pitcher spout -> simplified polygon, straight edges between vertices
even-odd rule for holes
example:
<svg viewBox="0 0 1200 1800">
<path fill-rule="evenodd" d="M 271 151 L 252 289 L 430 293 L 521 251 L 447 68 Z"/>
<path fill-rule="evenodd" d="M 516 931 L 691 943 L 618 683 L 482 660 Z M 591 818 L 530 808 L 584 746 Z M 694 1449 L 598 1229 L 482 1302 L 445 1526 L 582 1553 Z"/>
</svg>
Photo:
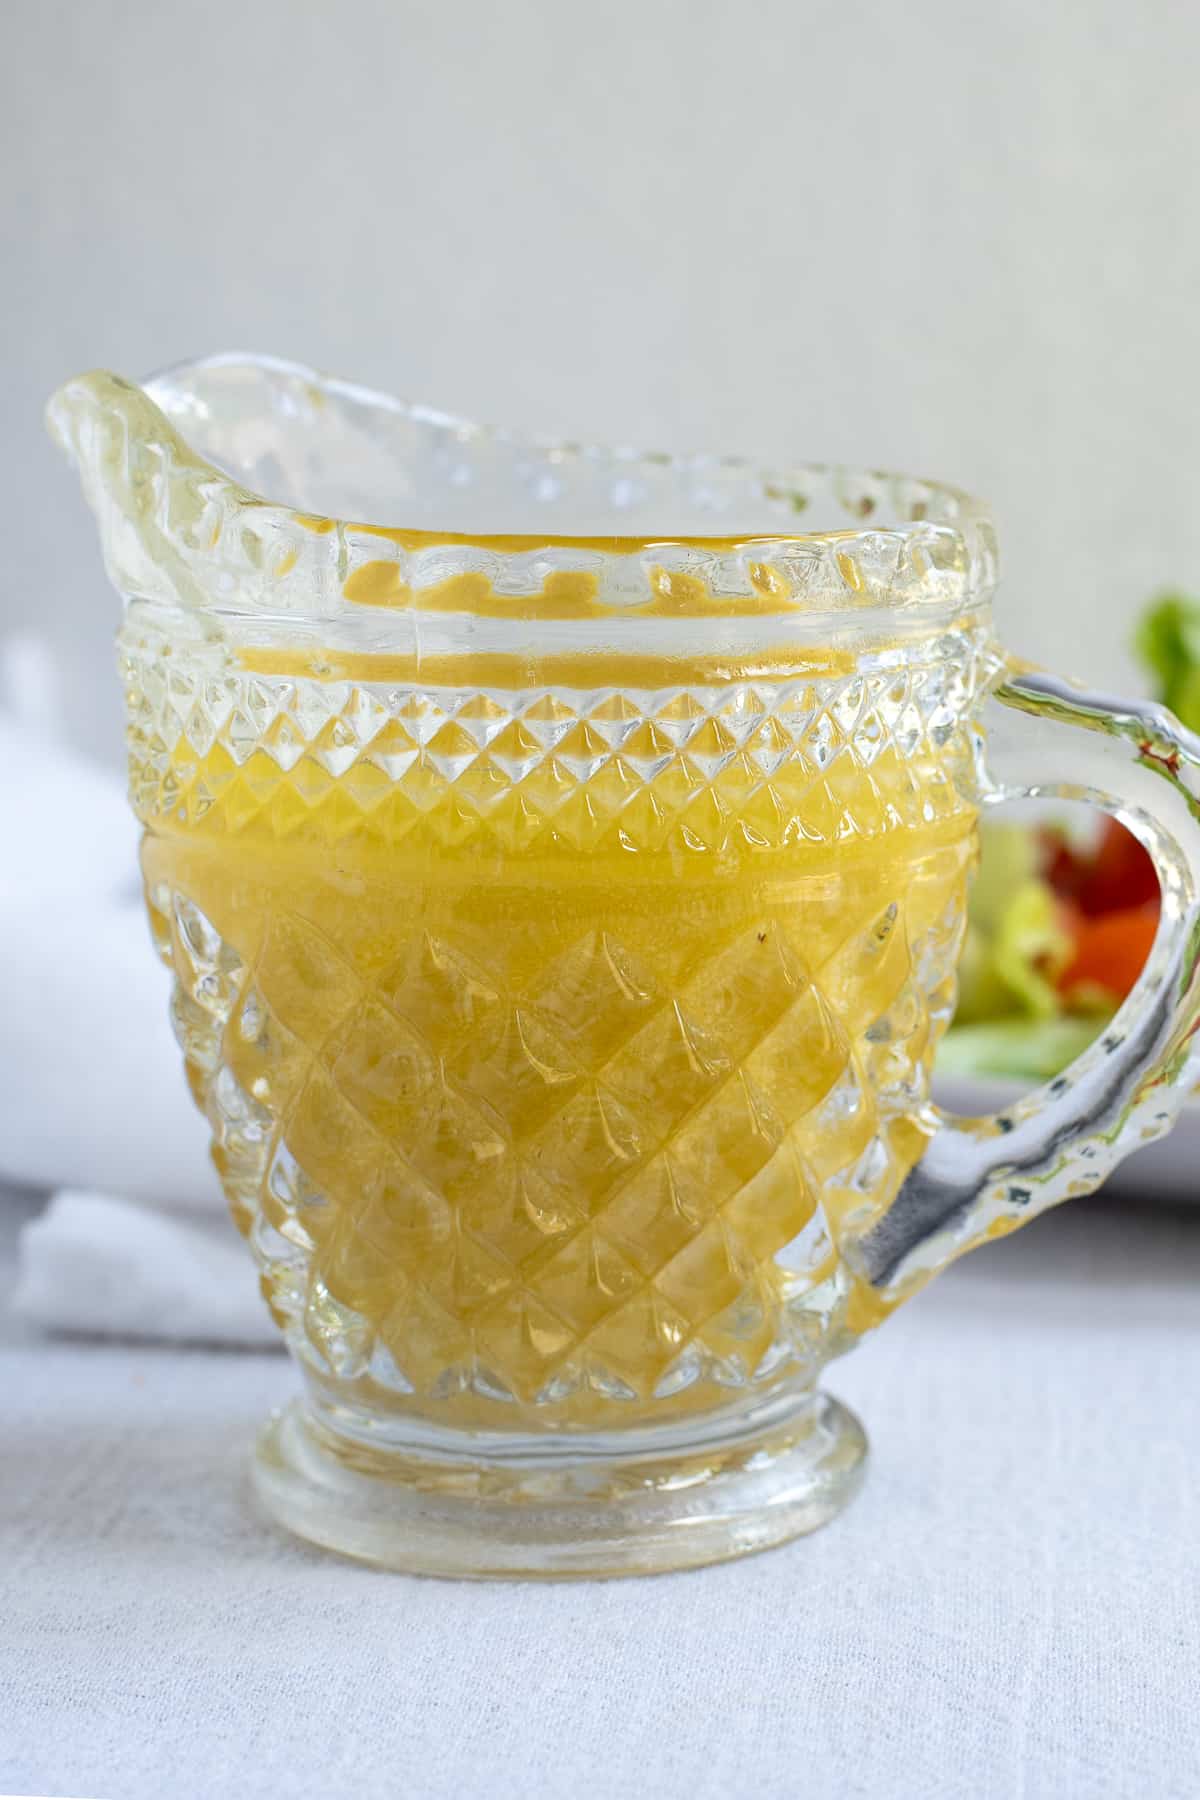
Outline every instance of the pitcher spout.
<svg viewBox="0 0 1200 1800">
<path fill-rule="evenodd" d="M 209 598 L 201 561 L 219 537 L 224 496 L 238 493 L 234 484 L 192 452 L 166 416 L 143 389 L 108 371 L 96 370 L 70 379 L 55 392 L 46 407 L 47 429 L 77 469 L 87 502 L 96 518 L 106 567 L 113 583 L 124 596 L 195 608 Z"/>
</svg>

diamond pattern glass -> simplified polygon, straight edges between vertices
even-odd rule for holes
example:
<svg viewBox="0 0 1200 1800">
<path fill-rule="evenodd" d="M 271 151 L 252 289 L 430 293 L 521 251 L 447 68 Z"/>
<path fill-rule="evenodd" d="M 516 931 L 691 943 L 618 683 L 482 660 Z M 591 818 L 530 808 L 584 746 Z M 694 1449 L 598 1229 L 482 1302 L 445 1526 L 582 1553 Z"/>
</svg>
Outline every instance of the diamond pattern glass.
<svg viewBox="0 0 1200 1800">
<path fill-rule="evenodd" d="M 153 633 L 125 639 L 133 794 L 148 828 L 145 875 L 160 944 L 176 975 L 178 1028 L 236 1214 L 259 1255 L 267 1295 L 298 1354 L 320 1375 L 402 1396 L 406 1412 L 479 1426 L 516 1413 L 579 1425 L 689 1412 L 825 1354 L 870 1301 L 854 1278 L 853 1242 L 884 1210 L 924 1139 L 911 1119 L 925 1098 L 932 1045 L 947 1019 L 972 840 L 966 698 L 986 667 L 986 644 L 962 632 L 942 636 L 902 662 L 708 686 L 425 690 L 181 668 Z"/>
</svg>

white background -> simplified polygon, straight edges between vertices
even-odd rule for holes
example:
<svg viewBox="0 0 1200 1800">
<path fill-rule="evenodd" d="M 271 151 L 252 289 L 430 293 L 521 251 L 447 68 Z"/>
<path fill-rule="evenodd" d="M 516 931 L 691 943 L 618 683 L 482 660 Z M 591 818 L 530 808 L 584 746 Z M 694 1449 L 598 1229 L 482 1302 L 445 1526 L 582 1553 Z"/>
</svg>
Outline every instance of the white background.
<svg viewBox="0 0 1200 1800">
<path fill-rule="evenodd" d="M 0 432 L 5 518 L 0 623 L 37 622 L 70 656 L 73 730 L 117 757 L 118 708 L 107 646 L 115 616 L 80 499 L 40 429 L 43 398 L 62 377 L 100 363 L 131 375 L 212 348 L 265 348 L 490 421 L 638 445 L 876 461 L 957 480 L 995 502 L 1007 558 L 1001 624 L 1014 646 L 1086 677 L 1131 678 L 1126 649 L 1133 612 L 1158 583 L 1200 584 L 1200 413 L 1197 359 L 1200 8 L 1168 0 L 924 1 L 862 8 L 841 0 L 492 0 L 8 1 L 0 76 L 1 327 L 8 359 Z"/>
</svg>

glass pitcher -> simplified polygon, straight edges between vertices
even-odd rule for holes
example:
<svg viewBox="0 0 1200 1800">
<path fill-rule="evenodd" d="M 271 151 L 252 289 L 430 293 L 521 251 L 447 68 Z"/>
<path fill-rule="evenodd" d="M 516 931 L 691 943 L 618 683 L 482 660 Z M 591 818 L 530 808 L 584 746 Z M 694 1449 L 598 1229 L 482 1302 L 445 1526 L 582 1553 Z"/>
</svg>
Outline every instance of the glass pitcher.
<svg viewBox="0 0 1200 1800">
<path fill-rule="evenodd" d="M 992 635 L 995 541 L 986 511 L 954 488 L 874 472 L 545 445 L 475 427 L 272 359 L 224 356 L 180 366 L 139 387 L 100 372 L 67 383 L 50 403 L 51 428 L 76 461 L 126 613 L 120 637 L 130 768 L 153 936 L 174 977 L 173 1022 L 234 1216 L 258 1262 L 264 1296 L 303 1375 L 303 1397 L 263 1429 L 253 1471 L 266 1510 L 305 1539 L 406 1570 L 468 1575 L 652 1572 L 752 1552 L 818 1526 L 846 1503 L 861 1475 L 866 1439 L 852 1414 L 817 1388 L 821 1370 L 959 1254 L 1096 1185 L 1120 1157 L 1169 1126 L 1196 1071 L 1200 744 L 1160 708 L 1082 692 L 1012 661 Z M 1162 885 L 1161 927 L 1141 982 L 1100 1040 L 1062 1076 L 998 1117 L 952 1120 L 929 1102 L 930 1063 L 951 1013 L 979 809 L 1016 795 L 1083 799 L 1120 817 L 1155 857 Z"/>
</svg>

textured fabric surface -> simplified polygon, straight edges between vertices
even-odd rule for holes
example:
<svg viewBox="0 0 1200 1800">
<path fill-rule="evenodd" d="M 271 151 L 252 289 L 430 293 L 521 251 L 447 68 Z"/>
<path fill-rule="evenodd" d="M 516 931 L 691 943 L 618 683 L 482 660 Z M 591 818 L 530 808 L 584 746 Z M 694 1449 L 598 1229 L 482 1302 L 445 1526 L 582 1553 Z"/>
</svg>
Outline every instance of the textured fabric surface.
<svg viewBox="0 0 1200 1800">
<path fill-rule="evenodd" d="M 0 1494 L 0 1791 L 129 1800 L 324 1797 L 622 1796 L 876 1796 L 955 1800 L 1193 1800 L 1200 1788 L 1200 1579 L 1200 1233 L 1194 1215 L 1083 1205 L 1052 1216 L 957 1268 L 832 1374 L 830 1386 L 862 1412 L 874 1442 L 868 1485 L 851 1510 L 820 1535 L 738 1565 L 636 1583 L 472 1586 L 378 1574 L 287 1543 L 250 1512 L 242 1465 L 255 1427 L 294 1379 L 280 1357 L 41 1340 L 13 1321 L 1 1351 L 0 1422 L 6 1454 Z"/>
</svg>

